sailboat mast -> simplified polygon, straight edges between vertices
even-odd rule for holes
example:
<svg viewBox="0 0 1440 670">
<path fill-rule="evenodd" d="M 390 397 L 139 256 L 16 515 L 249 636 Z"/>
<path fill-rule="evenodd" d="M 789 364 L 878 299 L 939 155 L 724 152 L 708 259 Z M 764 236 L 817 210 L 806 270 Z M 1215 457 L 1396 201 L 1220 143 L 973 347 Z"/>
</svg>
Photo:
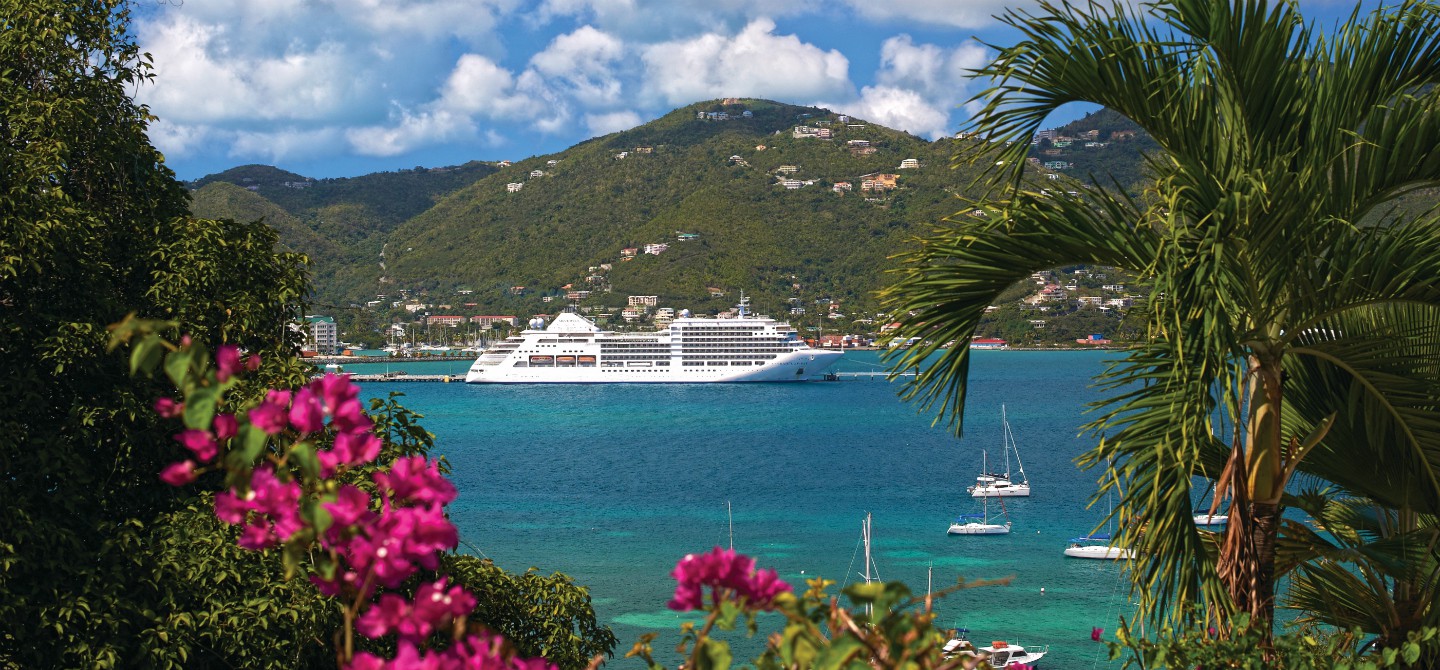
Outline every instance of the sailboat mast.
<svg viewBox="0 0 1440 670">
<path fill-rule="evenodd" d="M 1010 469 L 1009 465 L 1010 455 L 1010 444 L 1013 439 L 1010 434 L 1010 429 L 1006 412 L 1005 405 L 1002 404 L 1002 446 L 1005 456 L 1005 475 L 1007 480 L 1010 480 Z"/>
<path fill-rule="evenodd" d="M 864 547 L 865 559 L 865 567 L 864 578 L 867 585 L 872 581 L 871 574 L 871 514 L 867 512 L 866 516 L 862 523 L 862 535 Z M 867 617 L 873 616 L 873 605 L 867 603 L 866 608 Z"/>
<path fill-rule="evenodd" d="M 727 500 L 727 517 L 729 521 L 729 549 L 733 551 L 734 547 L 733 540 L 733 514 L 731 505 L 731 501 Z"/>
</svg>

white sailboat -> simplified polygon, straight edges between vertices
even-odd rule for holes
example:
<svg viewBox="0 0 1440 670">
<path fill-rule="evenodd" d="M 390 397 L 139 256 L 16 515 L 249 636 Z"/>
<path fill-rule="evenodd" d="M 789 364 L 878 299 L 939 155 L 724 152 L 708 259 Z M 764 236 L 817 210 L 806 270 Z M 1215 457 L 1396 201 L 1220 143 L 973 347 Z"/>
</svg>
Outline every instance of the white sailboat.
<svg viewBox="0 0 1440 670">
<path fill-rule="evenodd" d="M 1064 555 L 1068 557 L 1104 560 L 1117 560 L 1134 558 L 1135 554 L 1133 550 L 1112 546 L 1113 537 L 1109 532 L 1101 534 L 1093 534 L 1070 539 L 1071 546 L 1064 550 Z M 1111 523 L 1113 523 L 1113 501 L 1109 493 L 1106 501 L 1110 503 L 1111 515 Z"/>
<path fill-rule="evenodd" d="M 948 535 L 990 535 L 1009 534 L 1011 530 L 1011 523 L 1006 512 L 1006 520 L 1003 524 L 991 523 L 988 515 L 989 501 L 989 496 L 983 497 L 983 514 L 962 514 L 949 526 Z M 1003 497 L 1000 501 L 1002 512 L 1004 512 Z"/>
<path fill-rule="evenodd" d="M 988 472 L 988 453 L 982 463 L 982 472 L 977 478 L 976 483 L 967 489 L 973 497 L 1025 497 L 1030 495 L 1030 487 L 1018 453 L 1018 448 L 1002 404 L 1002 445 L 1005 455 L 1005 470 L 1003 474 Z M 1018 482 L 1010 470 L 1010 459 L 1012 452 L 1018 469 Z"/>
<path fill-rule="evenodd" d="M 1193 521 L 1198 527 L 1219 526 L 1228 524 L 1228 514 L 1213 514 L 1208 510 L 1197 510 L 1193 517 Z M 1206 495 L 1202 495 L 1201 500 L 1203 504 Z"/>
</svg>

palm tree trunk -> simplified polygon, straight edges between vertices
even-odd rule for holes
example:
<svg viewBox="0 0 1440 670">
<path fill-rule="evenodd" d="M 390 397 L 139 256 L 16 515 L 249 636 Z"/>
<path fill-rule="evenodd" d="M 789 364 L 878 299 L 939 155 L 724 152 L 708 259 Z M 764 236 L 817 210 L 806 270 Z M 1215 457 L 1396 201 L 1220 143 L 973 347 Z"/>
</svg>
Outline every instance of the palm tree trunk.
<svg viewBox="0 0 1440 670">
<path fill-rule="evenodd" d="M 1268 626 L 1274 615 L 1274 590 L 1275 550 L 1281 513 L 1280 496 L 1284 489 L 1283 446 L 1279 419 L 1283 396 L 1281 371 L 1278 358 L 1258 353 L 1252 356 L 1248 383 L 1249 409 L 1244 453 L 1232 455 L 1244 466 L 1232 468 L 1233 512 L 1238 511 L 1240 515 L 1232 515 L 1217 566 L 1218 572 L 1237 610 L 1250 614 L 1254 623 Z"/>
</svg>

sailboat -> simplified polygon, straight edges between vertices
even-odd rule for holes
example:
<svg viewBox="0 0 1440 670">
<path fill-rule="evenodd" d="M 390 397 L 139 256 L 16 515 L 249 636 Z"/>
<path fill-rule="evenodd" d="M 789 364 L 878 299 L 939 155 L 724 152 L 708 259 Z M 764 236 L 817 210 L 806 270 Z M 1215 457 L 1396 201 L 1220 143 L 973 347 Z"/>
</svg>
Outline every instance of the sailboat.
<svg viewBox="0 0 1440 670">
<path fill-rule="evenodd" d="M 1071 546 L 1064 550 L 1064 556 L 1078 558 L 1108 560 L 1130 559 L 1135 557 L 1133 550 L 1112 546 L 1112 535 L 1108 532 L 1101 534 L 1093 534 L 1070 539 Z M 1107 501 L 1110 505 L 1111 515 L 1111 523 L 1113 523 L 1113 500 L 1107 492 Z"/>
<path fill-rule="evenodd" d="M 991 523 L 988 516 L 989 496 L 983 497 L 983 514 L 962 514 L 949 526 L 948 535 L 988 535 L 1009 534 L 1011 530 L 1011 522 L 1007 519 L 1004 524 Z M 1000 502 L 1002 512 L 1004 512 L 1003 498 Z"/>
<path fill-rule="evenodd" d="M 1211 514 L 1209 510 L 1197 510 L 1193 517 L 1193 521 L 1196 526 L 1204 527 L 1211 526 L 1220 526 L 1228 523 L 1228 514 Z M 1203 501 L 1206 496 L 1202 495 L 1201 500 Z"/>
<path fill-rule="evenodd" d="M 1019 455 L 1015 439 L 1002 404 L 1002 445 L 1005 455 L 1005 470 L 1003 474 L 988 473 L 988 454 L 982 462 L 982 472 L 977 478 L 976 484 L 967 488 L 973 497 L 1022 497 L 1030 495 L 1030 488 Z M 1010 469 L 1010 458 L 1012 451 L 1018 468 L 1018 483 L 1012 476 Z"/>
</svg>

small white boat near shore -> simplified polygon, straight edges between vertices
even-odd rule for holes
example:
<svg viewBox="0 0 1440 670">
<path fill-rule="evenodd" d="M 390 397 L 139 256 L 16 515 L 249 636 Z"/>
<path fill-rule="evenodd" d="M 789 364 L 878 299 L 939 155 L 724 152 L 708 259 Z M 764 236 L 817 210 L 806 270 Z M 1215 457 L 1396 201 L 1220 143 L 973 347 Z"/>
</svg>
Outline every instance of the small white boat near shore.
<svg viewBox="0 0 1440 670">
<path fill-rule="evenodd" d="M 946 643 L 942 649 L 944 657 L 961 656 L 968 656 L 987 661 L 993 668 L 1007 668 L 1014 664 L 1021 664 L 1034 667 L 1039 660 L 1049 652 L 1049 645 L 1030 649 L 1018 644 L 1013 644 L 1003 640 L 994 640 L 990 646 L 978 647 L 967 639 L 968 630 L 962 628 L 957 631 L 957 635 Z"/>
<path fill-rule="evenodd" d="M 1217 514 L 1213 515 L 1206 513 L 1194 515 L 1193 520 L 1196 525 L 1201 527 L 1212 526 L 1220 526 L 1228 523 L 1228 515 L 1224 514 Z"/>
<path fill-rule="evenodd" d="M 1134 551 L 1111 545 L 1112 537 L 1107 534 L 1071 538 L 1071 546 L 1064 550 L 1064 555 L 1068 557 L 1104 560 L 1112 560 L 1129 559 L 1134 557 Z"/>
</svg>

